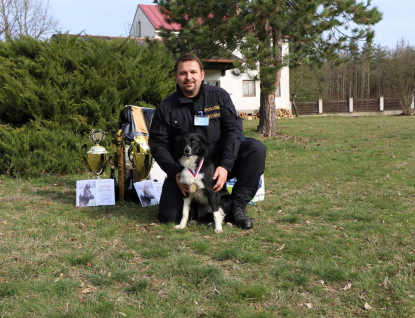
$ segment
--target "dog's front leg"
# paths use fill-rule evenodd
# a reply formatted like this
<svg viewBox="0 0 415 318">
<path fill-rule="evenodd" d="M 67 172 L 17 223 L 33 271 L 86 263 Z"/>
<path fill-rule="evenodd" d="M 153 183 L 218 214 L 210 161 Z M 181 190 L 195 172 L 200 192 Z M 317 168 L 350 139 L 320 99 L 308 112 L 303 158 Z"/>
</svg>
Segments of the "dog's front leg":
<svg viewBox="0 0 415 318">
<path fill-rule="evenodd" d="M 222 231 L 222 221 L 223 223 L 225 217 L 225 213 L 221 207 L 220 206 L 220 195 L 219 195 L 212 190 L 214 189 L 206 188 L 205 190 L 207 194 L 208 199 L 213 211 L 213 215 L 215 227 L 215 233 L 221 233 Z"/>
<path fill-rule="evenodd" d="M 223 212 L 222 208 L 219 208 L 217 211 L 213 212 L 214 221 L 215 227 L 215 233 L 221 233 L 222 231 L 222 225 L 225 215 L 224 210 Z"/>
<path fill-rule="evenodd" d="M 186 227 L 190 212 L 191 200 L 189 196 L 184 198 L 183 209 L 182 214 L 182 218 L 179 224 L 175 226 L 175 229 L 183 229 Z"/>
</svg>

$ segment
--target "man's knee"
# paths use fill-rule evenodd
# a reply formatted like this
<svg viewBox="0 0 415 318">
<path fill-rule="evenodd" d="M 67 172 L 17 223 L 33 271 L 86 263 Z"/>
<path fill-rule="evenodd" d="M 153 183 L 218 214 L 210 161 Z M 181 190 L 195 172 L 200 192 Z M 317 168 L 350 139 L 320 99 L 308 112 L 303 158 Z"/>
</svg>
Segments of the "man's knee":
<svg viewBox="0 0 415 318">
<path fill-rule="evenodd" d="M 258 157 L 263 158 L 265 160 L 267 149 L 267 148 L 264 144 L 257 140 L 256 139 L 254 145 L 255 149 L 255 153 L 256 153 Z"/>
<path fill-rule="evenodd" d="M 246 157 L 244 158 L 250 157 L 251 160 L 258 160 L 258 164 L 259 163 L 265 162 L 266 153 L 267 149 L 266 146 L 259 141 L 255 139 L 246 139 L 242 142 L 240 150 L 242 153 L 242 157 Z"/>
<path fill-rule="evenodd" d="M 265 169 L 265 165 L 266 153 L 267 149 L 260 141 L 253 139 L 245 139 L 241 144 L 239 151 L 238 156 L 232 171 L 229 177 L 235 177 L 239 180 L 244 179 L 257 179 L 263 173 Z"/>
<path fill-rule="evenodd" d="M 161 201 L 159 207 L 158 219 L 160 223 L 171 223 L 169 222 L 179 223 L 181 219 L 182 215 L 182 209 L 183 204 L 177 204 L 178 202 L 168 204 L 166 203 L 164 204 L 163 205 Z"/>
<path fill-rule="evenodd" d="M 173 222 L 177 223 L 180 221 L 183 207 L 183 197 L 174 179 L 170 178 L 166 178 L 164 182 L 160 200 L 158 218 L 161 223 L 168 223 Z"/>
</svg>

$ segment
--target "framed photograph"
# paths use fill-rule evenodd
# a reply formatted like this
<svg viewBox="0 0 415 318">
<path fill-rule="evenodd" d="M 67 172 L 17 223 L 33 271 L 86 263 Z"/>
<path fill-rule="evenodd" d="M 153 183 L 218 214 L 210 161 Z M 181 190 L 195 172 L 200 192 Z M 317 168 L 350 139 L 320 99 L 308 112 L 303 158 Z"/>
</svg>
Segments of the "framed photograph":
<svg viewBox="0 0 415 318">
<path fill-rule="evenodd" d="M 160 195 L 158 187 L 157 187 L 153 181 L 149 180 L 145 180 L 138 182 L 134 183 L 135 188 L 141 204 L 143 208 L 144 207 L 156 205 L 159 203 Z"/>
<path fill-rule="evenodd" d="M 76 184 L 76 206 L 81 207 L 93 206 L 108 205 L 115 205 L 115 200 L 114 181 L 111 179 L 92 179 L 90 180 L 78 180 Z"/>
</svg>

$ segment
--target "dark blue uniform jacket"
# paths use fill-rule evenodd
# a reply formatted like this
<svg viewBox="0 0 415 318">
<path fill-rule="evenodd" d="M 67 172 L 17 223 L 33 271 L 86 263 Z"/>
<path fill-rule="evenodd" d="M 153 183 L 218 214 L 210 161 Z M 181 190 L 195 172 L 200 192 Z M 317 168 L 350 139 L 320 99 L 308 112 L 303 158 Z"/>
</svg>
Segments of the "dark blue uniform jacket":
<svg viewBox="0 0 415 318">
<path fill-rule="evenodd" d="M 168 176 L 172 177 L 182 170 L 175 158 L 175 142 L 180 135 L 186 132 L 195 132 L 204 135 L 208 142 L 208 154 L 216 164 L 221 166 L 231 172 L 243 137 L 242 126 L 242 120 L 238 115 L 229 94 L 223 88 L 206 85 L 202 83 L 199 94 L 193 98 L 189 98 L 184 95 L 177 84 L 177 91 L 161 102 L 157 108 L 152 121 L 150 130 L 149 143 L 152 155 L 162 169 Z M 205 116 L 209 116 L 209 126 L 194 126 L 194 116 L 200 112 L 201 110 Z"/>
</svg>

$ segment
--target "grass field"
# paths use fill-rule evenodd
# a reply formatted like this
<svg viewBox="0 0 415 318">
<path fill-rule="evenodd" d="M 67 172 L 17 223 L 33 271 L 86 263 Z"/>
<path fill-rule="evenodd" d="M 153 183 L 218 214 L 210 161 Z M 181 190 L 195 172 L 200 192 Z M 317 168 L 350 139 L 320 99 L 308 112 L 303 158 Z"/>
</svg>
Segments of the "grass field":
<svg viewBox="0 0 415 318">
<path fill-rule="evenodd" d="M 379 116 L 375 117 L 306 117 L 277 121 L 278 137 L 267 139 L 259 138 L 255 132 L 257 121 L 244 121 L 245 135 L 261 139 L 268 149 L 265 177 L 266 199 L 247 209 L 254 222 L 254 230 L 246 231 L 225 225 L 223 234 L 215 234 L 212 227 L 191 223 L 186 230 L 175 230 L 172 225 L 158 225 L 156 207 L 142 208 L 133 202 L 119 203 L 115 206 L 75 208 L 75 180 L 92 177 L 88 174 L 27 180 L 9 180 L 3 177 L 0 182 L 0 317 L 272 317 L 415 317 L 415 117 Z"/>
</svg>

